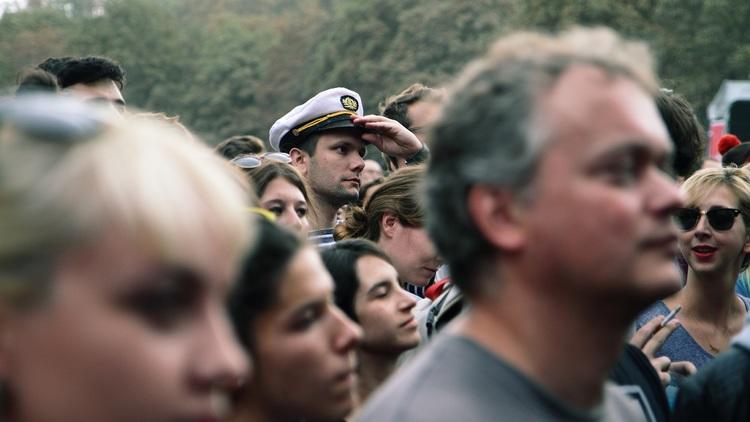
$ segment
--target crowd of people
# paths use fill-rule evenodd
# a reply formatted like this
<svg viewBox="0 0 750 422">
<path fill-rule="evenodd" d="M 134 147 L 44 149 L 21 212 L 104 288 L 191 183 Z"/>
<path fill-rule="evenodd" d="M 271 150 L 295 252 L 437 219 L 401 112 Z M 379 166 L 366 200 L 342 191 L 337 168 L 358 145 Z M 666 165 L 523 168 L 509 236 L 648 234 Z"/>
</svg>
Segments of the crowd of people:
<svg viewBox="0 0 750 422">
<path fill-rule="evenodd" d="M 517 421 L 742 421 L 750 419 L 750 299 L 746 295 L 750 247 L 750 148 L 728 134 L 721 142 L 722 163 L 706 157 L 706 134 L 686 99 L 660 86 L 646 44 L 625 39 L 608 28 L 576 28 L 553 35 L 533 32 L 506 34 L 441 89 L 416 83 L 383 101 L 377 114 L 366 114 L 359 93 L 341 86 L 325 90 L 278 117 L 266 139 L 241 133 L 210 147 L 175 118 L 125 107 L 126 73 L 117 62 L 99 56 L 50 58 L 21 74 L 15 97 L 0 101 L 0 420 L 14 421 Z M 365 159 L 368 144 L 382 155 Z"/>
</svg>

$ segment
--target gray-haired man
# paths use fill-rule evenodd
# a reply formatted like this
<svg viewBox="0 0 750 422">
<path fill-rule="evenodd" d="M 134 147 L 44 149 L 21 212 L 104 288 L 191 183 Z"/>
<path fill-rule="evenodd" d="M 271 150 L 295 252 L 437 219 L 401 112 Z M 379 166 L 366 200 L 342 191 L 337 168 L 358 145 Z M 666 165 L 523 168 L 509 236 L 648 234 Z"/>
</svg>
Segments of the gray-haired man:
<svg viewBox="0 0 750 422">
<path fill-rule="evenodd" d="M 470 306 L 467 312 L 450 326 L 365 407 L 361 421 L 605 420 L 630 421 L 644 417 L 627 397 L 606 384 L 608 373 L 620 353 L 627 327 L 638 312 L 652 302 L 680 288 L 679 273 L 673 262 L 677 237 L 669 215 L 682 202 L 676 186 L 667 172 L 672 145 L 653 101 L 656 83 L 645 46 L 623 41 L 613 31 L 576 29 L 554 37 L 531 33 L 515 34 L 500 40 L 486 56 L 471 64 L 459 77 L 432 139 L 433 157 L 427 174 L 428 228 Z"/>
</svg>

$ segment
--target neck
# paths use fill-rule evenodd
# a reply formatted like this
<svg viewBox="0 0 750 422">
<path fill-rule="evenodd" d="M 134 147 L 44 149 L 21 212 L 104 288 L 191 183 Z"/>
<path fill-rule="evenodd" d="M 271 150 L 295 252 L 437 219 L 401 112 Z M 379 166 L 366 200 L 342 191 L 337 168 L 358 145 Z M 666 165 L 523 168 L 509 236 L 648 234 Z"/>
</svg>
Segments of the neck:
<svg viewBox="0 0 750 422">
<path fill-rule="evenodd" d="M 668 300 L 670 305 L 682 304 L 684 315 L 702 321 L 710 321 L 718 325 L 727 325 L 735 311 L 745 311 L 739 308 L 739 304 L 735 290 L 735 285 L 739 272 L 734 272 L 719 274 L 714 273 L 708 274 L 698 274 L 689 269 L 686 286 L 676 294 L 672 300 Z"/>
<path fill-rule="evenodd" d="M 314 230 L 327 229 L 335 226 L 335 219 L 338 208 L 332 205 L 313 191 L 311 191 L 310 196 L 311 205 L 310 203 L 311 212 L 308 220 L 310 221 L 311 229 Z"/>
<path fill-rule="evenodd" d="M 264 406 L 260 402 L 257 398 L 253 398 L 246 394 L 243 399 L 230 419 L 230 422 L 255 421 L 256 422 L 275 422 L 280 419 L 274 417 L 271 411 Z"/>
<path fill-rule="evenodd" d="M 630 320 L 637 314 L 637 309 L 619 312 L 609 303 L 579 300 L 581 295 L 554 295 L 533 287 L 535 283 L 501 277 L 496 280 L 484 280 L 501 287 L 487 295 L 481 293 L 471 300 L 472 304 L 466 318 L 457 323 L 454 329 L 476 341 L 563 401 L 575 408 L 588 409 L 599 405 L 603 397 L 603 386 L 623 347 L 625 334 Z M 543 282 L 536 285 L 544 287 Z"/>
<path fill-rule="evenodd" d="M 370 395 L 394 372 L 399 354 L 381 353 L 360 350 L 359 355 L 359 377 L 358 392 L 359 398 L 362 403 L 366 402 Z"/>
<path fill-rule="evenodd" d="M 263 397 L 263 394 L 259 392 L 260 386 L 249 383 L 245 388 L 239 401 L 237 402 L 235 410 L 229 420 L 231 422 L 242 422 L 246 421 L 261 422 L 281 422 L 297 420 L 301 418 L 294 418 L 284 414 L 283 409 L 276 408 L 268 403 Z"/>
</svg>

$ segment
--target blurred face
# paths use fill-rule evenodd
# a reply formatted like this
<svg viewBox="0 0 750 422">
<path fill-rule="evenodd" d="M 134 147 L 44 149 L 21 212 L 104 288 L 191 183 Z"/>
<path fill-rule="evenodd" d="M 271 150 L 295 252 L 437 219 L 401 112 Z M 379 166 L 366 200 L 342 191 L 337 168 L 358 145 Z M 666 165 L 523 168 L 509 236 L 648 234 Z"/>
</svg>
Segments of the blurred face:
<svg viewBox="0 0 750 422">
<path fill-rule="evenodd" d="M 277 217 L 277 222 L 282 225 L 287 227 L 296 232 L 306 235 L 309 229 L 309 224 L 307 218 L 307 214 L 308 206 L 302 193 L 298 188 L 283 177 L 279 177 L 269 182 L 260 200 L 261 207 L 274 213 Z"/>
<path fill-rule="evenodd" d="M 371 255 L 358 258 L 356 265 L 356 271 L 359 282 L 359 286 L 354 303 L 355 312 L 364 334 L 361 344 L 362 349 L 375 352 L 393 353 L 397 354 L 417 346 L 420 338 L 417 329 L 417 323 L 411 312 L 417 302 L 410 294 L 400 287 L 398 280 L 398 275 L 394 267 L 380 258 Z"/>
<path fill-rule="evenodd" d="M 10 341 L 0 349 L 0 368 L 6 372 L 3 377 L 10 387 L 19 420 L 48 421 L 142 421 L 215 420 L 226 412 L 227 390 L 248 372 L 247 360 L 235 340 L 225 315 L 224 302 L 234 270 L 230 261 L 217 256 L 205 267 L 165 263 L 117 233 L 112 233 L 85 247 L 74 250 L 63 256 L 54 274 L 50 298 L 35 308 L 14 313 L 4 327 Z"/>
<path fill-rule="evenodd" d="M 322 133 L 319 138 L 314 155 L 309 158 L 309 165 L 301 171 L 306 175 L 311 190 L 317 195 L 336 207 L 355 201 L 358 197 L 360 185 L 360 174 L 364 167 L 365 144 L 353 131 L 339 130 L 333 130 Z"/>
<path fill-rule="evenodd" d="M 277 305 L 257 319 L 254 329 L 255 347 L 253 354 L 257 370 L 251 381 L 251 399 L 261 401 L 264 408 L 277 419 L 341 420 L 353 410 L 353 393 L 356 387 L 355 356 L 355 347 L 361 335 L 360 329 L 333 304 L 333 282 L 314 248 L 307 247 L 299 252 L 293 259 L 281 283 Z"/>
<path fill-rule="evenodd" d="M 364 168 L 361 174 L 361 181 L 362 185 L 366 184 L 373 180 L 377 179 L 383 176 L 383 172 L 380 164 L 373 160 L 364 160 Z"/>
<path fill-rule="evenodd" d="M 554 135 L 543 151 L 530 192 L 534 196 L 519 214 L 528 236 L 525 246 L 527 253 L 525 265 L 533 279 L 551 289 L 582 297 L 619 297 L 619 304 L 630 297 L 631 306 L 650 302 L 674 292 L 680 288 L 680 276 L 674 261 L 676 249 L 676 227 L 670 221 L 670 213 L 683 202 L 673 180 L 667 173 L 671 148 L 669 137 L 650 96 L 633 82 L 622 77 L 608 76 L 598 69 L 588 66 L 574 66 L 565 72 L 547 94 L 539 102 L 539 124 L 546 124 Z"/>
<path fill-rule="evenodd" d="M 735 216 L 732 227 L 726 230 L 718 230 L 709 223 L 706 216 L 702 214 L 696 226 L 687 230 L 681 230 L 679 234 L 679 247 L 689 266 L 691 272 L 703 275 L 735 274 L 739 272 L 745 254 L 750 253 L 750 238 L 747 233 L 747 228 L 741 215 Z M 738 200 L 727 186 L 721 185 L 704 197 L 687 205 L 691 208 L 697 208 L 703 211 L 720 208 L 738 208 Z"/>
<path fill-rule="evenodd" d="M 435 274 L 442 262 L 425 229 L 421 227 L 411 227 L 403 225 L 396 219 L 392 224 L 391 228 L 381 227 L 381 236 L 378 243 L 391 259 L 401 281 L 421 286 L 426 284 Z M 385 220 L 384 225 L 391 224 Z"/>
<path fill-rule="evenodd" d="M 407 116 L 411 124 L 408 129 L 415 134 L 420 141 L 429 145 L 429 141 L 427 137 L 430 128 L 438 118 L 440 109 L 440 103 L 435 101 L 417 101 L 409 106 L 407 109 Z"/>
<path fill-rule="evenodd" d="M 86 101 L 96 102 L 113 108 L 119 112 L 123 112 L 125 107 L 125 102 L 120 90 L 116 83 L 109 79 L 103 79 L 90 84 L 78 83 L 65 88 L 62 93 L 71 95 Z"/>
</svg>

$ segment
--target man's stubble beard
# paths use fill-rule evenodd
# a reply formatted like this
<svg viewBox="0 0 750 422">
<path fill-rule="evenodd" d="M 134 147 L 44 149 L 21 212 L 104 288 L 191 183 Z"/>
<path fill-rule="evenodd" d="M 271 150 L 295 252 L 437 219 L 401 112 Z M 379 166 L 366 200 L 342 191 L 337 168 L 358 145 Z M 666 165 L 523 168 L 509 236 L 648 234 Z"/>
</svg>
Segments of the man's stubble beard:
<svg viewBox="0 0 750 422">
<path fill-rule="evenodd" d="M 330 204 L 335 208 L 339 208 L 346 205 L 356 202 L 359 196 L 358 192 L 356 193 L 352 193 L 348 191 L 339 184 L 334 190 L 328 190 L 316 191 L 316 195 Z"/>
</svg>

